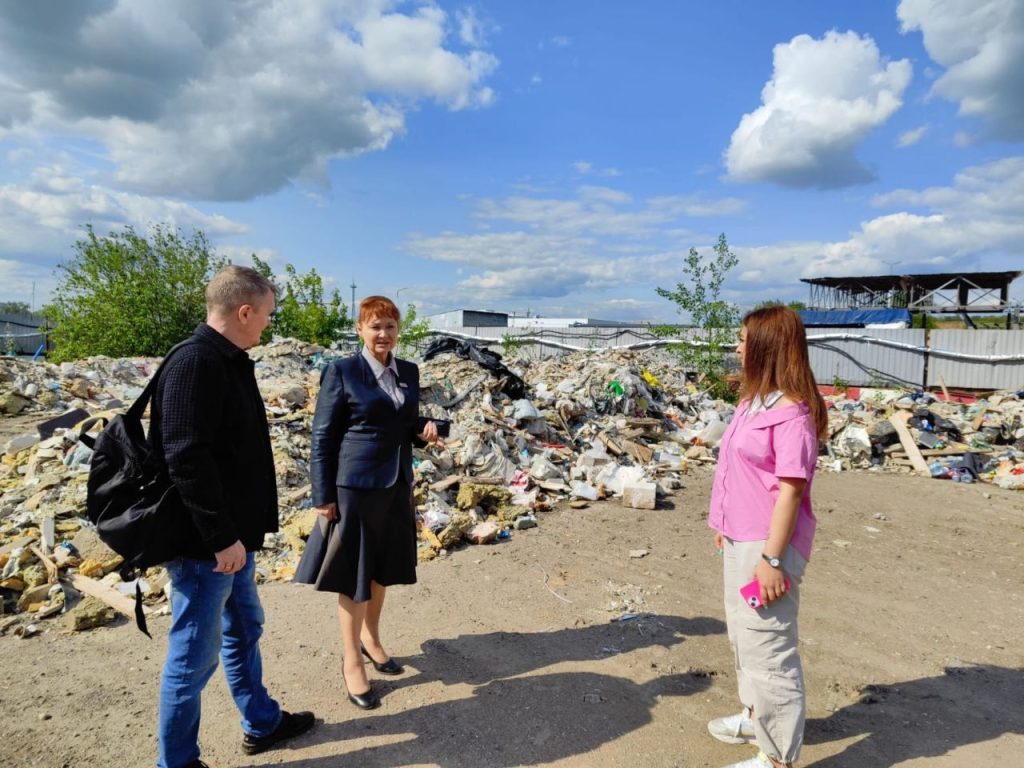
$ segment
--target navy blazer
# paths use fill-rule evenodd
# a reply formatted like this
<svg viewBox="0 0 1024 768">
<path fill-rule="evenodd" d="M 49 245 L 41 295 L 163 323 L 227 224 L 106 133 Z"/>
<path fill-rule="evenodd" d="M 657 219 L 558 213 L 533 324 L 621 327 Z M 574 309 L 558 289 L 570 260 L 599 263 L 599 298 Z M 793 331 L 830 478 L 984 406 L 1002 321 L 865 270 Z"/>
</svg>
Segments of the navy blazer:
<svg viewBox="0 0 1024 768">
<path fill-rule="evenodd" d="M 419 370 L 414 363 L 396 359 L 399 386 L 405 397 L 403 405 L 396 409 L 390 397 L 380 386 L 368 362 L 358 353 L 350 357 L 332 361 L 323 374 L 311 430 L 310 475 L 314 507 L 337 501 L 336 486 L 363 489 L 390 488 L 402 476 L 411 485 L 413 481 L 412 462 L 412 444 L 419 444 Z"/>
</svg>

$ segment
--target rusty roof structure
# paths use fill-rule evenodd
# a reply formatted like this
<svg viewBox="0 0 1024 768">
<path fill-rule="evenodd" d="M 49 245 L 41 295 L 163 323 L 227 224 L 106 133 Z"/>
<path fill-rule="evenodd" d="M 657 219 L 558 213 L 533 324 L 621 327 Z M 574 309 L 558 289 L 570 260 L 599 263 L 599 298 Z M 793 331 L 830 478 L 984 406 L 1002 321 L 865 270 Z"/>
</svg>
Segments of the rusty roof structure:
<svg viewBox="0 0 1024 768">
<path fill-rule="evenodd" d="M 809 308 L 819 309 L 904 308 L 917 313 L 1004 313 L 1010 311 L 1009 286 L 1023 272 L 1019 271 L 969 272 L 865 276 L 804 278 L 800 280 L 810 286 Z"/>
</svg>

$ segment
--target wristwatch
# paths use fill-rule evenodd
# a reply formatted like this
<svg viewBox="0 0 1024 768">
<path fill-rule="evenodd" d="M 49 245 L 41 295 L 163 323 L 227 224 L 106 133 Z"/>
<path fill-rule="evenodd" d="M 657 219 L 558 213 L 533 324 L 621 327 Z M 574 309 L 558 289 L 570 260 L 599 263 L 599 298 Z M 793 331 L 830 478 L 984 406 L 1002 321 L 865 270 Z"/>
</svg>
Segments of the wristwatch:
<svg viewBox="0 0 1024 768">
<path fill-rule="evenodd" d="M 780 568 L 782 563 L 781 558 L 774 556 L 770 556 L 762 552 L 762 559 L 766 561 L 771 567 L 776 569 Z"/>
</svg>

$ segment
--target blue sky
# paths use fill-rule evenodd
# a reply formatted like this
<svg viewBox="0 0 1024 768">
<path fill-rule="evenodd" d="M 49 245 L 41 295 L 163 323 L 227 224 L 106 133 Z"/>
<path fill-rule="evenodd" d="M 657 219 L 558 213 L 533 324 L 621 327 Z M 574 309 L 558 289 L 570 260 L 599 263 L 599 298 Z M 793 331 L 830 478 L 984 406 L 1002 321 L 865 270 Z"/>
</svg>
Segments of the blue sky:
<svg viewBox="0 0 1024 768">
<path fill-rule="evenodd" d="M 377 0 L 133 3 L 123 0 L 0 2 L 0 300 L 45 301 L 56 282 L 55 269 L 88 223 L 100 230 L 165 222 L 206 232 L 218 251 L 243 264 L 254 251 L 283 274 L 285 264 L 317 269 L 345 298 L 383 292 L 428 314 L 458 307 L 630 320 L 670 320 L 675 310 L 654 288 L 674 286 L 688 248 L 707 249 L 723 231 L 740 260 L 726 283 L 727 298 L 746 308 L 766 298 L 807 299 L 804 276 L 1019 269 L 1024 263 L 1024 5 L 1020 0 L 903 0 L 899 2 L 640 2 L 632 4 L 573 0 L 412 3 Z"/>
</svg>

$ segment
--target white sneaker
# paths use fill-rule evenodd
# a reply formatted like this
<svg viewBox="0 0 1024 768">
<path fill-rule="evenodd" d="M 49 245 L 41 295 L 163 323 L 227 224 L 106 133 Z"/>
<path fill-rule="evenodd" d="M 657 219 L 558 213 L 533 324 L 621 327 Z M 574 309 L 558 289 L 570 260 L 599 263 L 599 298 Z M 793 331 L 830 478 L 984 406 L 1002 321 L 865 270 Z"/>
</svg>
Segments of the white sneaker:
<svg viewBox="0 0 1024 768">
<path fill-rule="evenodd" d="M 765 753 L 760 752 L 754 757 L 728 766 L 725 768 L 773 768 L 773 764 Z"/>
<path fill-rule="evenodd" d="M 712 720 L 706 725 L 710 734 L 720 741 L 731 744 L 755 743 L 754 725 L 750 717 L 750 709 L 745 707 L 742 712 L 735 715 Z"/>
</svg>

